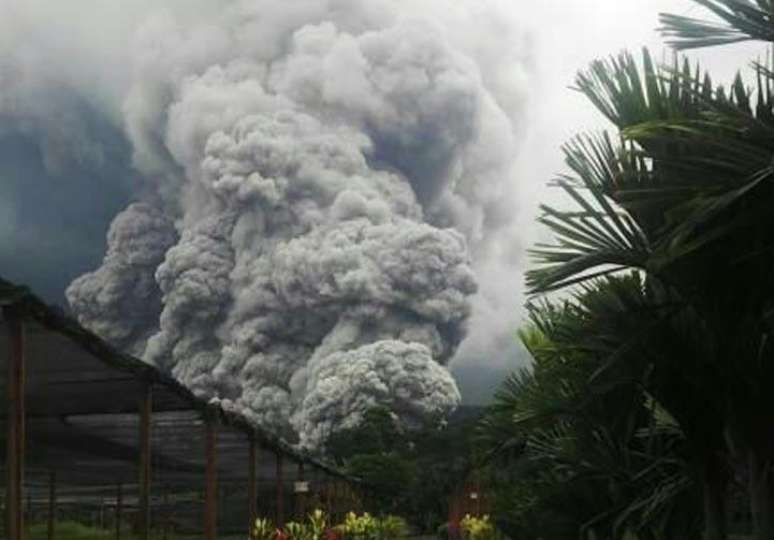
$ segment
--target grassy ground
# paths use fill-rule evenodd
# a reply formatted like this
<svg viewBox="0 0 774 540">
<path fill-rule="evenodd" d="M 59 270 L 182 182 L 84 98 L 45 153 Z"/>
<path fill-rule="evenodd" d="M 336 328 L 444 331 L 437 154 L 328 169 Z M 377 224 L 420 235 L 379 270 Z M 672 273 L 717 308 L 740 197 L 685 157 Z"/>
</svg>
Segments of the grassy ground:
<svg viewBox="0 0 774 540">
<path fill-rule="evenodd" d="M 115 532 L 89 527 L 78 523 L 70 522 L 58 522 L 55 527 L 55 540 L 115 540 Z M 27 540 L 47 540 L 47 528 L 46 524 L 35 524 L 30 527 L 30 533 Z M 172 534 L 168 534 L 167 540 L 201 540 L 201 535 L 188 535 L 184 536 Z M 219 540 L 245 540 L 246 535 L 239 536 L 219 536 Z M 134 540 L 134 537 L 127 531 L 122 531 L 121 540 Z M 155 534 L 151 534 L 151 540 L 162 540 L 162 534 L 159 532 Z"/>
</svg>

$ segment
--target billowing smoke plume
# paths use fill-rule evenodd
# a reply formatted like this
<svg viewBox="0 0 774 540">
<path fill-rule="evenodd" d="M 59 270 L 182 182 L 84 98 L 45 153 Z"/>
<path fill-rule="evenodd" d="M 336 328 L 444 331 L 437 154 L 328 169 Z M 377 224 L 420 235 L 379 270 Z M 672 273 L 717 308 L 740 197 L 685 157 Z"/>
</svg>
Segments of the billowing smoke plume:
<svg viewBox="0 0 774 540">
<path fill-rule="evenodd" d="M 68 295 L 72 307 L 83 324 L 121 349 L 136 355 L 142 355 L 147 339 L 156 331 L 158 318 L 161 311 L 161 296 L 155 277 L 156 268 L 162 263 L 166 252 L 176 242 L 176 233 L 173 225 L 165 215 L 152 206 L 140 202 L 131 205 L 115 218 L 108 233 L 108 250 L 102 265 L 97 271 L 81 276 L 70 285 Z"/>
<path fill-rule="evenodd" d="M 297 432 L 303 445 L 319 446 L 335 427 L 351 426 L 374 403 L 387 404 L 409 423 L 446 414 L 459 403 L 459 392 L 445 365 L 455 354 L 477 300 L 476 268 L 490 266 L 514 215 L 510 169 L 514 146 L 514 122 L 523 106 L 518 71 L 504 38 L 503 19 L 480 3 L 345 0 L 273 1 L 232 2 L 197 17 L 172 10 L 149 15 L 134 36 L 130 82 L 122 107 L 123 123 L 134 149 L 134 163 L 151 185 L 112 223 L 104 265 L 74 281 L 67 291 L 68 300 L 82 322 L 110 340 L 166 370 L 204 396 L 215 397 L 276 429 Z M 499 285 L 484 284 L 490 295 Z"/>
</svg>

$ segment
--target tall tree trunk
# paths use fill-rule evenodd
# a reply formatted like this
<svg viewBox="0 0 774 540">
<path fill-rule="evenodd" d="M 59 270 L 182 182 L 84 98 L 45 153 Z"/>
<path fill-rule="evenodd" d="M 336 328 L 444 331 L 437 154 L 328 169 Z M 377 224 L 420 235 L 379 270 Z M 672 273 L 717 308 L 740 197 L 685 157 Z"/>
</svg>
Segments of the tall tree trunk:
<svg viewBox="0 0 774 540">
<path fill-rule="evenodd" d="M 748 451 L 749 492 L 755 540 L 774 540 L 774 501 L 772 497 L 772 492 L 769 480 L 769 470 L 770 464 L 756 450 L 752 449 Z"/>
<path fill-rule="evenodd" d="M 703 474 L 703 497 L 704 529 L 703 540 L 727 540 L 727 527 L 726 500 L 728 480 L 728 476 L 725 463 L 722 459 L 716 457 L 708 460 L 704 467 Z"/>
</svg>

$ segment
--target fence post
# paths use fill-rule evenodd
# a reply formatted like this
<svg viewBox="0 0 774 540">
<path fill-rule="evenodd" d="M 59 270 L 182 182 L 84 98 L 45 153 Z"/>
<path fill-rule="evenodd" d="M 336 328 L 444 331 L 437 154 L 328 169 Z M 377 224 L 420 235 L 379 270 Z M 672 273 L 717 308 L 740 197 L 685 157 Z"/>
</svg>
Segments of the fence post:
<svg viewBox="0 0 774 540">
<path fill-rule="evenodd" d="M 207 414 L 205 425 L 206 466 L 205 477 L 204 540 L 216 540 L 217 536 L 217 506 L 218 502 L 217 493 L 218 489 L 217 482 L 217 430 L 215 413 Z"/>
<path fill-rule="evenodd" d="M 54 538 L 56 513 L 56 473 L 51 470 L 49 477 L 49 496 L 48 505 L 47 528 L 47 536 L 48 540 L 53 540 Z"/>
<path fill-rule="evenodd" d="M 278 528 L 282 528 L 284 525 L 284 487 L 283 456 L 279 449 L 276 453 L 275 473 L 276 479 L 276 524 Z"/>
<path fill-rule="evenodd" d="M 249 439 L 248 488 L 248 535 L 251 540 L 255 538 L 254 530 L 257 517 L 257 479 L 256 462 L 257 458 L 256 443 L 254 434 L 250 434 Z"/>
<path fill-rule="evenodd" d="M 150 496 L 151 474 L 151 428 L 152 406 L 152 384 L 143 384 L 143 394 L 140 400 L 139 409 L 139 444 L 140 448 L 139 465 L 139 474 L 138 523 L 139 540 L 149 540 L 150 534 Z"/>
<path fill-rule="evenodd" d="M 17 308 L 5 306 L 3 313 L 7 328 L 10 348 L 9 352 L 7 404 L 6 491 L 6 532 L 9 540 L 22 540 L 24 528 L 23 494 L 25 440 L 25 357 L 24 328 L 22 317 Z"/>
</svg>

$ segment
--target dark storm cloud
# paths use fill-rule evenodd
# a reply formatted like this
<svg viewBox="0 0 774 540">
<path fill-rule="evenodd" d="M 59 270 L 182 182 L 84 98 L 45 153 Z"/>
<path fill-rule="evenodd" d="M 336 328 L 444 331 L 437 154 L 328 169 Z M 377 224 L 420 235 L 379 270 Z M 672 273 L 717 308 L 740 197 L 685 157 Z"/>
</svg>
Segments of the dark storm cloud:
<svg viewBox="0 0 774 540">
<path fill-rule="evenodd" d="M 136 181 L 131 169 L 131 150 L 120 130 L 79 98 L 60 88 L 53 90 L 46 104 L 44 117 L 0 113 L 0 276 L 30 285 L 50 302 L 64 305 L 64 290 L 70 281 L 100 261 L 105 249 L 105 233 L 115 214 L 126 205 Z"/>
</svg>

